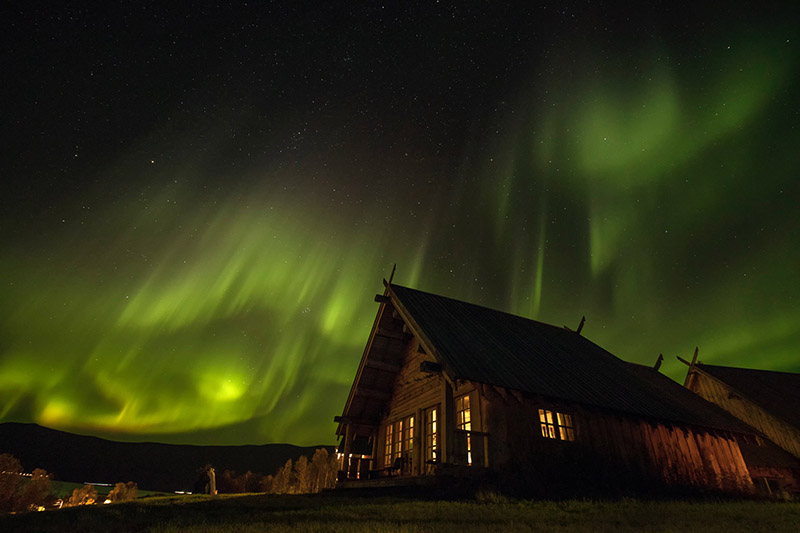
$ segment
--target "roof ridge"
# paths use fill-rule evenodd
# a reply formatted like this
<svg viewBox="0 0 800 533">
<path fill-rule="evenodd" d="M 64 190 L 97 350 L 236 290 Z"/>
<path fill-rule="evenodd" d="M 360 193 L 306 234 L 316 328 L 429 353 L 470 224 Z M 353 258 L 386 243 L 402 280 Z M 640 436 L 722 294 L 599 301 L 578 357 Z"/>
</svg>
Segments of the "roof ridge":
<svg viewBox="0 0 800 533">
<path fill-rule="evenodd" d="M 751 372 L 755 372 L 775 374 L 781 374 L 789 376 L 796 376 L 800 379 L 800 373 L 796 372 L 782 371 L 771 370 L 765 369 L 760 369 L 743 367 L 739 367 L 727 365 L 717 365 L 702 363 L 697 362 L 695 365 L 708 368 L 709 367 L 726 369 L 737 370 L 741 370 Z"/>
<path fill-rule="evenodd" d="M 561 331 L 566 331 L 578 334 L 577 333 L 571 329 L 559 326 L 521 315 L 509 311 L 505 311 L 484 305 L 474 303 L 452 297 L 426 291 L 392 283 L 391 288 L 399 288 L 403 290 L 408 290 L 457 303 L 459 305 L 464 305 L 482 309 L 510 317 L 517 320 L 524 320 L 538 324 Z"/>
<path fill-rule="evenodd" d="M 493 308 L 394 284 L 391 289 L 405 310 L 435 348 L 446 367 L 451 369 L 451 378 L 489 384 L 532 394 L 662 420 L 741 432 L 741 424 L 728 415 L 722 415 L 706 407 L 698 408 L 699 398 L 691 393 L 684 394 L 681 385 L 645 365 L 632 365 L 575 331 Z"/>
</svg>

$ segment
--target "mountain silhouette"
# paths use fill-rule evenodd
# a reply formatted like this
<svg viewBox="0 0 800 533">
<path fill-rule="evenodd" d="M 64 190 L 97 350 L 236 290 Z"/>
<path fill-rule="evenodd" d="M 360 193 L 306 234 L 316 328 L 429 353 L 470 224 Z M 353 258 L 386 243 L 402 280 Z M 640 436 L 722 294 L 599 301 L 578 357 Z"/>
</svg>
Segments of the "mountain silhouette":
<svg viewBox="0 0 800 533">
<path fill-rule="evenodd" d="M 19 459 L 25 471 L 29 472 L 36 468 L 46 469 L 56 480 L 75 482 L 110 483 L 135 481 L 141 489 L 161 491 L 191 491 L 200 471 L 207 465 L 213 466 L 218 473 L 228 470 L 241 474 L 249 470 L 254 473 L 273 474 L 289 459 L 295 460 L 304 454 L 310 460 L 317 448 L 324 448 L 333 454 L 334 446 L 326 445 L 303 447 L 287 444 L 246 445 L 238 446 L 203 446 L 164 444 L 148 442 L 118 442 L 95 437 L 78 435 L 43 427 L 38 425 L 8 422 L 0 424 L 0 453 L 9 453 Z"/>
</svg>

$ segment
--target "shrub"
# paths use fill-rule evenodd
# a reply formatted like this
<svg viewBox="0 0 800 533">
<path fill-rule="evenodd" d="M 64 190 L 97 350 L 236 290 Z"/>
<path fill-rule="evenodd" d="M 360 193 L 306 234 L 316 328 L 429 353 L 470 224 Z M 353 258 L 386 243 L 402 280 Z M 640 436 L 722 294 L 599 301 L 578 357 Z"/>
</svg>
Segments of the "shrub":
<svg viewBox="0 0 800 533">
<path fill-rule="evenodd" d="M 95 503 L 97 499 L 97 491 L 93 485 L 84 485 L 83 487 L 74 489 L 73 493 L 67 501 L 66 506 L 70 506 L 91 505 Z"/>
<path fill-rule="evenodd" d="M 130 481 L 127 483 L 117 482 L 113 490 L 109 493 L 108 498 L 113 503 L 125 501 L 131 501 L 136 499 L 138 488 L 135 482 Z"/>
<path fill-rule="evenodd" d="M 22 480 L 21 474 L 23 470 L 20 463 L 12 454 L 0 454 L 0 512 L 7 512 L 13 510 L 18 488 Z"/>
<path fill-rule="evenodd" d="M 51 489 L 51 481 L 49 475 L 44 469 L 34 469 L 30 479 L 23 483 L 17 495 L 13 506 L 16 511 L 22 511 L 33 510 L 51 505 L 54 500 Z"/>
</svg>

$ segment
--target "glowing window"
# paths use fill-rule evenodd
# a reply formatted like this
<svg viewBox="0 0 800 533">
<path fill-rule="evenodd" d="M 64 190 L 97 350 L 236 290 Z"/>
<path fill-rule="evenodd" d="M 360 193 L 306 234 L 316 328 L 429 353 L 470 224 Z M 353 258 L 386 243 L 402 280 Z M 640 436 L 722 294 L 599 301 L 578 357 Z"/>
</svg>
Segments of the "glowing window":
<svg viewBox="0 0 800 533">
<path fill-rule="evenodd" d="M 559 432 L 559 436 L 561 440 L 574 441 L 574 427 L 571 415 L 562 413 L 556 413 Z"/>
<path fill-rule="evenodd" d="M 471 423 L 470 400 L 469 395 L 458 397 L 455 402 L 456 412 L 456 418 L 457 428 L 468 431 L 471 430 Z"/>
<path fill-rule="evenodd" d="M 437 439 L 437 427 L 438 423 L 437 416 L 437 408 L 432 408 L 425 411 L 425 425 L 424 429 L 425 433 L 425 461 L 433 461 L 437 459 L 438 448 Z"/>
<path fill-rule="evenodd" d="M 468 395 L 459 397 L 455 400 L 456 422 L 457 429 L 469 432 L 471 429 L 471 422 L 470 399 Z M 470 434 L 467 432 L 466 439 L 466 444 L 467 464 L 472 464 L 471 449 Z"/>
<path fill-rule="evenodd" d="M 384 465 L 389 466 L 393 465 L 397 458 L 405 457 L 409 465 L 413 452 L 414 426 L 414 416 L 409 416 L 404 419 L 398 420 L 393 423 L 387 425 L 385 432 Z"/>
<path fill-rule="evenodd" d="M 546 438 L 568 441 L 574 441 L 575 437 L 573 420 L 571 415 L 543 409 L 539 409 L 539 414 L 542 436 Z"/>
<path fill-rule="evenodd" d="M 385 444 L 385 449 L 384 464 L 388 466 L 392 461 L 393 437 L 393 424 L 386 425 Z"/>
<path fill-rule="evenodd" d="M 413 449 L 414 427 L 414 416 L 410 416 L 404 420 L 405 422 L 403 434 L 403 452 L 405 453 L 406 457 L 409 462 L 413 459 Z"/>
<path fill-rule="evenodd" d="M 394 431 L 395 439 L 393 443 L 393 449 L 392 458 L 395 459 L 401 457 L 402 451 L 403 420 L 398 420 L 400 421 L 395 422 L 395 426 Z"/>
</svg>

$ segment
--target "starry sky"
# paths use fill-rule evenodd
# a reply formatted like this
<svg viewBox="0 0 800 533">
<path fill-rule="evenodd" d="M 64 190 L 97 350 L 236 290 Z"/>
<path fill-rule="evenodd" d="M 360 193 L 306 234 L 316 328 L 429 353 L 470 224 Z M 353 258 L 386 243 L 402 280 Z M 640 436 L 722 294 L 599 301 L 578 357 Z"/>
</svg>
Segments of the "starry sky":
<svg viewBox="0 0 800 533">
<path fill-rule="evenodd" d="M 690 358 L 696 345 L 705 363 L 800 372 L 800 128 L 800 17 L 796 7 L 701 5 L 672 2 L 397 2 L 254 2 L 191 6 L 170 2 L 48 3 L 11 1 L 0 7 L 2 79 L 0 254 L 0 421 L 34 422 L 53 428 L 116 439 L 202 444 L 331 443 L 378 306 L 373 300 L 396 262 L 395 282 L 575 329 L 585 314 L 584 335 L 625 360 L 651 364 L 664 353 L 663 372 L 682 382 L 686 369 L 674 356 Z"/>
</svg>

